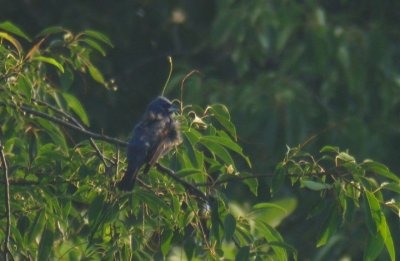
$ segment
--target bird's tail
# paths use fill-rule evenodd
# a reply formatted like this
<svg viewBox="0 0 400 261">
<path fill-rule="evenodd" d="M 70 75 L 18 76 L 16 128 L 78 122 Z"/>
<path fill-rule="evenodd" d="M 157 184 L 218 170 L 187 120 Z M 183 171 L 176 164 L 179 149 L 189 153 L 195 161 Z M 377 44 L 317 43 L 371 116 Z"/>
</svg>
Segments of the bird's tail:
<svg viewBox="0 0 400 261">
<path fill-rule="evenodd" d="M 132 191 L 134 187 L 136 179 L 138 172 L 138 168 L 136 168 L 132 169 L 128 168 L 123 177 L 118 183 L 117 186 L 120 190 L 125 191 Z"/>
</svg>

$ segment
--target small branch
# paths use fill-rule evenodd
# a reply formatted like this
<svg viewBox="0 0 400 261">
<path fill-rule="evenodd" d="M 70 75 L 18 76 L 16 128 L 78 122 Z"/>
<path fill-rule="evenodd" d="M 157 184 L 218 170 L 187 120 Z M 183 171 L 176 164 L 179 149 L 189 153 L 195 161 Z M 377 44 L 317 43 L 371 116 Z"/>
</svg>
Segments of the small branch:
<svg viewBox="0 0 400 261">
<path fill-rule="evenodd" d="M 60 114 L 66 118 L 71 121 L 78 127 L 82 130 L 85 130 L 86 132 L 86 129 L 77 119 L 65 112 L 46 102 L 34 99 L 35 98 L 30 99 L 34 102 L 36 102 L 41 105 L 45 106 L 56 112 Z M 97 145 L 92 137 L 89 137 L 89 140 L 92 146 L 95 150 L 98 156 L 102 161 L 106 168 L 108 168 L 109 167 L 106 161 L 104 156 L 101 152 Z"/>
<path fill-rule="evenodd" d="M 247 176 L 233 176 L 233 178 L 231 178 L 223 180 L 213 182 L 195 183 L 195 186 L 201 187 L 206 186 L 214 186 L 231 182 L 238 181 L 238 180 L 255 179 L 265 177 L 272 177 L 276 174 L 253 174 L 255 175 Z"/>
<path fill-rule="evenodd" d="M 154 166 L 158 169 L 157 170 L 167 175 L 179 183 L 181 183 L 185 188 L 185 189 L 190 191 L 193 195 L 197 196 L 206 202 L 208 202 L 208 199 L 206 195 L 201 191 L 195 187 L 191 184 L 182 179 L 181 179 L 177 176 L 176 175 L 174 171 L 158 163 Z"/>
<path fill-rule="evenodd" d="M 7 106 L 9 106 L 17 110 L 19 109 L 27 113 L 46 119 L 50 121 L 71 129 L 75 130 L 86 136 L 91 138 L 105 141 L 118 145 L 122 146 L 126 146 L 129 144 L 128 143 L 112 137 L 92 132 L 70 123 L 48 114 L 38 111 L 35 110 L 29 107 L 24 105 L 18 106 L 14 104 L 8 104 L 0 101 L 0 105 Z"/>
<path fill-rule="evenodd" d="M 10 238 L 11 218 L 10 197 L 9 187 L 8 170 L 7 162 L 6 161 L 3 150 L 3 146 L 0 141 L 0 155 L 2 168 L 4 172 L 5 196 L 6 210 L 7 223 L 6 228 L 6 232 L 4 244 L 4 256 L 6 261 L 8 261 L 10 252 L 9 247 Z"/>
</svg>

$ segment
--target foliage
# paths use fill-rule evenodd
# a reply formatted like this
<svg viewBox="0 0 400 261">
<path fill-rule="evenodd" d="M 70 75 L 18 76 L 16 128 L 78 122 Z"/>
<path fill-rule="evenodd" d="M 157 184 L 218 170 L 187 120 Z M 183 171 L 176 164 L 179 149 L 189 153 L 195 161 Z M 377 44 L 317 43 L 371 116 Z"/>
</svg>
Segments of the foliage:
<svg viewBox="0 0 400 261">
<path fill-rule="evenodd" d="M 250 166 L 250 161 L 237 143 L 236 132 L 227 108 L 220 104 L 211 105 L 205 109 L 195 106 L 183 106 L 180 118 L 186 143 L 161 162 L 176 170 L 175 179 L 189 182 L 200 189 L 182 186 L 185 182 L 178 183 L 169 178 L 159 169 L 153 169 L 141 179 L 133 193 L 120 193 L 114 186 L 125 166 L 125 157 L 120 156 L 120 146 L 126 143 L 103 135 L 96 135 L 85 128 L 89 125 L 89 118 L 79 100 L 73 95 L 74 79 L 78 74 L 88 72 L 93 79 L 107 87 L 104 77 L 91 61 L 91 53 L 96 50 L 105 55 L 103 45 L 111 45 L 109 39 L 99 32 L 87 31 L 77 34 L 60 27 L 47 28 L 35 37 L 34 44 L 25 51 L 17 37 L 31 39 L 11 22 L 0 23 L 1 33 L 1 106 L 3 151 L 10 169 L 11 205 L 11 232 L 10 253 L 16 259 L 98 259 L 106 260 L 140 258 L 160 258 L 184 252 L 188 259 L 216 258 L 224 256 L 231 256 L 243 260 L 249 256 L 260 258 L 276 256 L 287 261 L 291 249 L 272 225 L 261 217 L 270 209 L 275 207 L 287 213 L 286 207 L 278 204 L 256 205 L 246 214 L 232 212 L 235 204 L 225 196 L 224 188 L 231 179 L 251 178 L 251 174 L 239 172 L 234 161 L 234 153 Z M 257 181 L 245 183 L 254 194 L 257 190 Z M 0 231 L 8 225 L 3 211 Z M 1 233 L 0 240 L 4 240 L 5 233 Z M 279 221 L 287 215 L 280 215 Z M 94 137 L 104 141 L 94 141 Z M 85 135 L 89 140 L 81 139 Z"/>
<path fill-rule="evenodd" d="M 323 147 L 318 158 L 302 150 L 301 146 L 293 148 L 288 148 L 285 159 L 277 165 L 276 174 L 273 179 L 271 190 L 274 194 L 279 188 L 285 178 L 290 178 L 292 185 L 299 184 L 303 188 L 320 192 L 321 200 L 310 210 L 309 217 L 315 217 L 324 212 L 329 213 L 316 245 L 320 247 L 328 244 L 337 233 L 338 229 L 352 223 L 352 228 L 355 232 L 360 225 L 362 230 L 367 230 L 368 234 L 364 238 L 364 260 L 373 260 L 377 258 L 385 246 L 391 260 L 396 260 L 396 253 L 392 236 L 386 218 L 392 212 L 400 218 L 400 204 L 396 199 L 400 193 L 400 178 L 390 171 L 385 165 L 369 159 L 359 163 L 347 152 L 340 151 L 338 147 L 327 146 Z M 352 239 L 347 243 L 351 244 Z"/>
<path fill-rule="evenodd" d="M 213 104 L 203 108 L 196 105 L 187 105 L 180 101 L 181 113 L 177 116 L 182 125 L 185 143 L 161 161 L 161 165 L 140 177 L 139 184 L 132 193 L 121 193 L 115 189 L 115 183 L 120 177 L 126 165 L 121 149 L 126 143 L 117 139 L 89 131 L 90 118 L 79 100 L 74 94 L 76 76 L 87 73 L 94 80 L 106 87 L 110 86 L 92 60 L 92 52 L 106 55 L 105 46 L 113 46 L 108 38 L 99 32 L 88 30 L 77 34 L 60 27 L 47 28 L 37 35 L 31 44 L 31 38 L 11 22 L 0 23 L 0 89 L 1 137 L 2 149 L 9 167 L 11 195 L 11 209 L 1 213 L 1 242 L 5 239 L 3 228 L 7 227 L 6 212 L 11 212 L 11 240 L 8 248 L 15 259 L 66 259 L 73 260 L 90 259 L 113 260 L 145 259 L 198 260 L 224 258 L 230 260 L 280 260 L 297 259 L 297 250 L 285 241 L 276 228 L 298 205 L 294 198 L 258 202 L 247 207 L 234 202 L 229 195 L 229 183 L 241 184 L 257 197 L 259 190 L 266 190 L 257 183 L 270 175 L 255 175 L 250 173 L 251 163 L 239 144 L 236 130 L 227 107 L 221 104 Z M 307 153 L 301 146 L 289 149 L 283 161 L 277 165 L 271 188 L 272 193 L 276 193 L 286 178 L 294 184 L 300 184 L 300 189 L 320 192 L 321 199 L 309 216 L 315 216 L 326 210 L 330 213 L 324 229 L 315 244 L 318 248 L 328 244 L 347 226 L 360 226 L 367 234 L 364 255 L 365 259 L 372 260 L 381 255 L 384 247 L 391 260 L 395 260 L 396 251 L 389 226 L 387 209 L 399 214 L 399 203 L 393 198 L 400 193 L 399 178 L 383 165 L 370 159 L 358 164 L 353 156 L 334 147 L 325 146 L 318 158 Z M 361 222 L 356 222 L 357 213 L 362 213 Z M 1 200 L 1 211 L 6 208 Z M 29 42 L 21 43 L 19 37 Z"/>
</svg>

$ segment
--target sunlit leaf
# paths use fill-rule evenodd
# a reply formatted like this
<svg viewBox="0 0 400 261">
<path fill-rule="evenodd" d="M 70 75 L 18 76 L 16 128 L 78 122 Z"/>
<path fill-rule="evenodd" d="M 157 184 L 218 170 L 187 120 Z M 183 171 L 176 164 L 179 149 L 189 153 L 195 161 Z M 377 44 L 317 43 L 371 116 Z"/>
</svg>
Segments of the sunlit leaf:
<svg viewBox="0 0 400 261">
<path fill-rule="evenodd" d="M 88 38 L 85 38 L 80 40 L 84 42 L 94 49 L 98 51 L 101 55 L 106 56 L 106 53 L 104 49 L 96 42 Z"/>
<path fill-rule="evenodd" d="M 168 253 L 170 249 L 171 241 L 173 237 L 173 232 L 169 230 L 163 232 L 161 239 L 161 249 L 163 256 L 166 256 Z"/>
<path fill-rule="evenodd" d="M 42 56 L 35 56 L 31 58 L 31 60 L 44 62 L 52 65 L 58 68 L 61 72 L 62 73 L 64 73 L 64 67 L 56 60 L 54 58 Z"/>
<path fill-rule="evenodd" d="M 94 66 L 93 65 L 89 65 L 88 67 L 89 71 L 89 73 L 94 80 L 104 85 L 105 83 L 104 77 L 103 76 L 101 72 Z"/>
<path fill-rule="evenodd" d="M 74 96 L 68 93 L 63 92 L 62 95 L 66 101 L 69 108 L 71 108 L 79 117 L 82 122 L 87 126 L 89 126 L 89 119 L 82 105 L 78 99 Z"/>
<path fill-rule="evenodd" d="M 331 189 L 332 187 L 332 185 L 324 183 L 314 181 L 310 180 L 307 180 L 301 179 L 301 184 L 305 187 L 312 190 L 318 191 L 327 189 Z"/>
<path fill-rule="evenodd" d="M 378 162 L 370 160 L 367 160 L 363 162 L 362 165 L 366 170 L 377 174 L 384 177 L 388 178 L 398 183 L 400 183 L 400 178 L 393 173 L 384 165 Z"/>
<path fill-rule="evenodd" d="M 32 242 L 36 240 L 39 235 L 40 234 L 41 234 L 44 228 L 46 220 L 45 218 L 45 214 L 43 210 L 42 210 L 38 212 L 37 212 L 36 216 L 32 224 L 32 226 L 29 235 L 29 241 Z"/>
<path fill-rule="evenodd" d="M 202 136 L 201 139 L 202 141 L 211 142 L 217 143 L 237 153 L 243 157 L 248 165 L 249 166 L 251 167 L 250 159 L 246 156 L 245 156 L 241 147 L 237 144 L 228 138 L 224 137 L 214 136 Z"/>
<path fill-rule="evenodd" d="M 23 52 L 22 51 L 22 47 L 18 40 L 15 39 L 15 38 L 8 34 L 4 32 L 0 32 L 0 38 L 4 38 L 5 39 L 9 42 L 16 48 L 19 53 Z"/>
<path fill-rule="evenodd" d="M 104 34 L 97 31 L 91 30 L 85 30 L 83 33 L 95 39 L 99 40 L 108 45 L 111 47 L 113 47 L 113 45 L 110 39 Z"/>
<path fill-rule="evenodd" d="M 5 22 L 0 23 L 0 29 L 2 29 L 8 32 L 12 33 L 25 39 L 28 41 L 31 41 L 30 37 L 25 33 L 18 27 L 16 25 L 9 21 L 5 21 Z"/>
</svg>

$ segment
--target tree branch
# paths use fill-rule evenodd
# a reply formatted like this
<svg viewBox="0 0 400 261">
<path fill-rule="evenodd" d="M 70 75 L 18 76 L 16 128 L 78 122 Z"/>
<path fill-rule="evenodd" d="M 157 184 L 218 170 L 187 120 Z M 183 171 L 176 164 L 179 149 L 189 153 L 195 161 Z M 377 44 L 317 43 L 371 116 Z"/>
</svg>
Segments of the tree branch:
<svg viewBox="0 0 400 261">
<path fill-rule="evenodd" d="M 176 175 L 174 171 L 158 163 L 156 163 L 155 166 L 157 169 L 159 171 L 165 174 L 184 186 L 186 190 L 190 191 L 193 195 L 197 196 L 206 202 L 208 202 L 208 199 L 206 195 L 201 191 L 195 187 L 191 184 L 182 179 L 181 179 L 177 176 Z"/>
<path fill-rule="evenodd" d="M 7 222 L 6 227 L 6 232 L 4 244 L 4 256 L 6 261 L 8 261 L 10 252 L 9 247 L 10 238 L 11 220 L 11 215 L 10 198 L 9 185 L 8 172 L 8 168 L 6 160 L 4 154 L 3 150 L 3 146 L 0 140 L 0 154 L 1 164 L 4 174 L 5 195 L 6 211 Z"/>
<path fill-rule="evenodd" d="M 38 111 L 35 110 L 25 105 L 18 106 L 14 104 L 4 103 L 6 102 L 0 102 L 0 105 L 6 106 L 10 106 L 16 110 L 21 110 L 27 113 L 29 113 L 35 116 L 46 119 L 50 121 L 71 129 L 75 130 L 84 135 L 91 138 L 106 141 L 111 143 L 114 144 L 122 146 L 127 146 L 128 144 L 127 142 L 105 135 L 92 132 L 80 127 L 60 119 L 51 115 Z"/>
<path fill-rule="evenodd" d="M 32 98 L 31 100 L 38 103 L 39 104 L 45 106 L 58 113 L 65 117 L 69 120 L 71 121 L 82 130 L 86 130 L 86 129 L 77 119 L 65 112 L 59 109 L 54 106 L 43 101 L 40 101 Z M 104 155 L 103 155 L 92 137 L 89 137 L 89 140 L 92 146 L 96 152 L 98 156 L 102 161 L 106 168 L 108 168 L 109 167 L 106 161 L 106 159 Z M 109 159 L 108 160 L 112 163 L 110 164 L 115 164 Z"/>
</svg>

